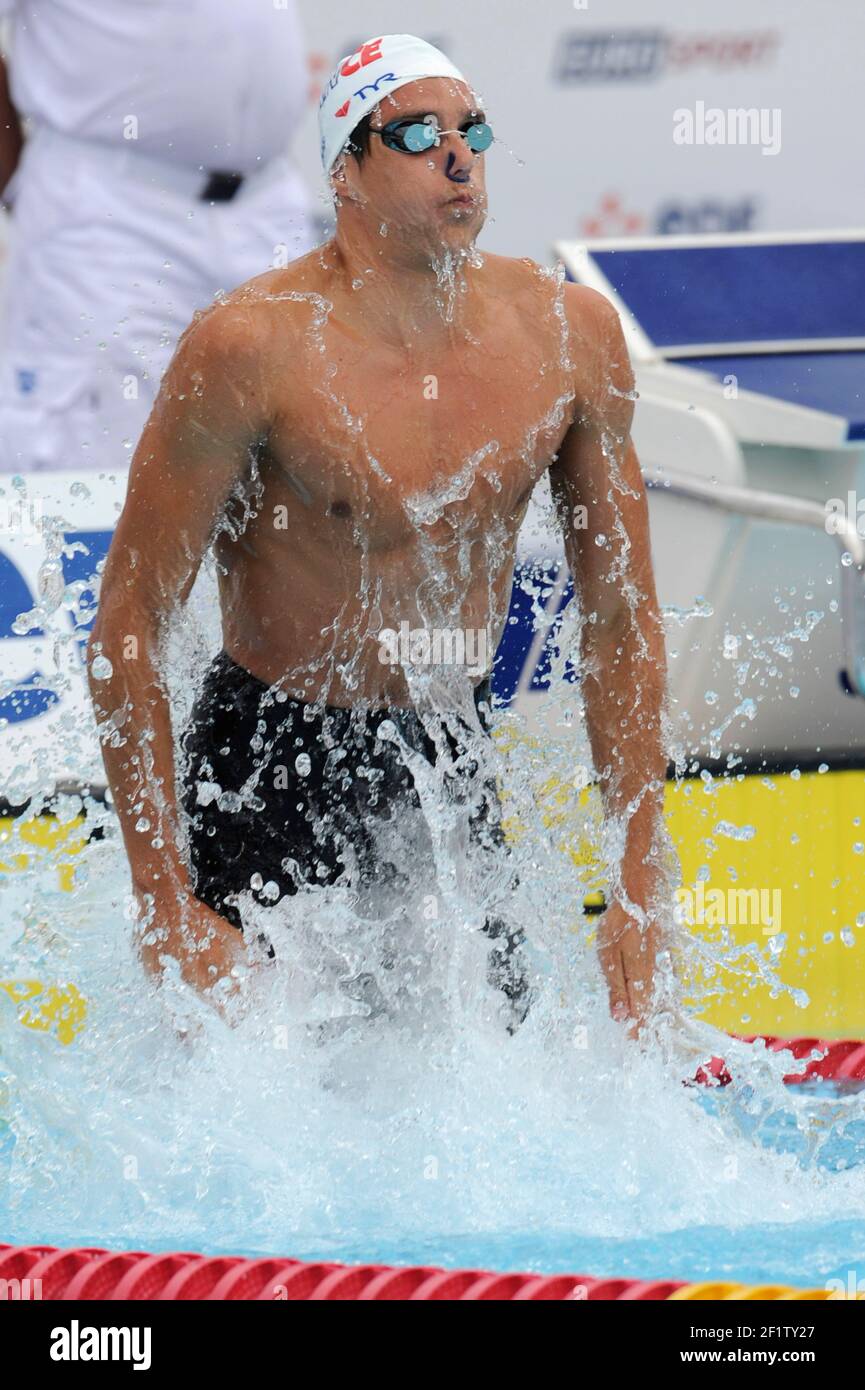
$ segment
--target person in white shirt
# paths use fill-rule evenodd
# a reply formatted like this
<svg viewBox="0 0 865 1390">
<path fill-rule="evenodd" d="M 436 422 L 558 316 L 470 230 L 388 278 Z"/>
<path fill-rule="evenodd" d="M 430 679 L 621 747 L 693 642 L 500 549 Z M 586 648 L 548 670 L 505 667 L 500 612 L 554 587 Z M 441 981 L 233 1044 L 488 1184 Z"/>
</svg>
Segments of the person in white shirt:
<svg viewBox="0 0 865 1390">
<path fill-rule="evenodd" d="M 287 151 L 308 101 L 303 34 L 293 0 L 55 0 L 0 0 L 8 35 L 9 73 L 0 61 L 0 182 L 10 219 L 0 335 L 0 472 L 118 470 L 127 468 L 178 338 L 195 311 L 263 270 L 286 264 L 317 244 L 310 199 Z"/>
</svg>

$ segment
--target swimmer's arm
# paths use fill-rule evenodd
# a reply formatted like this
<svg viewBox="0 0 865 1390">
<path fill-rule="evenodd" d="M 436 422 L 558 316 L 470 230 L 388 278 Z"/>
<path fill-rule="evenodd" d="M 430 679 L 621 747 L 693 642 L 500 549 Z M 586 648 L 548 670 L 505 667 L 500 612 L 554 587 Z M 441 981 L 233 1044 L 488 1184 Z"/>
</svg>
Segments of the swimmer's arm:
<svg viewBox="0 0 865 1390">
<path fill-rule="evenodd" d="M 23 144 L 23 135 L 20 117 L 12 102 L 9 86 L 8 65 L 6 58 L 0 55 L 0 195 L 5 191 L 19 163 Z"/>
<path fill-rule="evenodd" d="M 571 353 L 578 362 L 577 413 L 550 473 L 564 535 L 565 551 L 584 619 L 581 636 L 581 673 L 587 726 L 607 819 L 628 817 L 620 885 L 625 897 L 647 911 L 660 881 L 662 812 L 667 760 L 663 745 L 662 718 L 667 679 L 664 634 L 652 567 L 647 501 L 639 464 L 631 437 L 633 375 L 617 312 L 604 297 L 582 287 L 570 286 L 569 318 L 581 328 Z"/>
<path fill-rule="evenodd" d="M 187 599 L 229 493 L 247 469 L 250 447 L 266 432 L 267 406 L 258 357 L 248 324 L 231 317 L 230 306 L 216 306 L 194 320 L 181 337 L 133 457 L 125 505 L 114 534 L 102 581 L 98 612 L 88 648 L 89 683 L 103 742 L 103 757 L 129 860 L 136 894 L 152 894 L 157 904 L 175 901 L 192 890 L 179 840 L 171 720 L 162 667 L 162 639 Z M 94 677 L 92 665 L 96 655 L 107 657 L 113 670 L 107 680 Z"/>
</svg>

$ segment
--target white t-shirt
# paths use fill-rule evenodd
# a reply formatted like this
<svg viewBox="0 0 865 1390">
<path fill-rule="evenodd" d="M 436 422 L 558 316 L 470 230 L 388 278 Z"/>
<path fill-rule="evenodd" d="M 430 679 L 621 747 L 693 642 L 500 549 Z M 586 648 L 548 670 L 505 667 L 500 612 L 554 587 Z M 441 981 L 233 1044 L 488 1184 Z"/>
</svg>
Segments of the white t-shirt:
<svg viewBox="0 0 865 1390">
<path fill-rule="evenodd" d="M 66 133 L 112 143 L 128 142 L 131 129 L 141 151 L 186 165 L 249 172 L 287 149 L 308 100 L 305 46 L 295 0 L 0 0 L 0 15 L 7 16 L 11 97 L 21 114 Z"/>
</svg>

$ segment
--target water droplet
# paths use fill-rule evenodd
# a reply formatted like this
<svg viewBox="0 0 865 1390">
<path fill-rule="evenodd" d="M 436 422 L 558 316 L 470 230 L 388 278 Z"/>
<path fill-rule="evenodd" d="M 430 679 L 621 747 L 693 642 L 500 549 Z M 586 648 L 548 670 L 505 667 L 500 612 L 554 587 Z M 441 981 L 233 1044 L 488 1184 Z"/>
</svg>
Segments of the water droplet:
<svg viewBox="0 0 865 1390">
<path fill-rule="evenodd" d="M 739 827 L 728 821 L 719 821 L 714 828 L 714 833 L 739 841 L 747 841 L 753 839 L 756 834 L 756 827 L 750 824 Z"/>
<path fill-rule="evenodd" d="M 298 755 L 295 761 L 295 768 L 299 776 L 303 777 L 307 777 L 311 770 L 311 759 L 307 754 L 303 753 Z"/>
<path fill-rule="evenodd" d="M 93 660 L 91 664 L 91 671 L 94 679 L 101 680 L 107 680 L 113 675 L 113 667 L 111 661 L 103 655 L 98 655 Z"/>
</svg>

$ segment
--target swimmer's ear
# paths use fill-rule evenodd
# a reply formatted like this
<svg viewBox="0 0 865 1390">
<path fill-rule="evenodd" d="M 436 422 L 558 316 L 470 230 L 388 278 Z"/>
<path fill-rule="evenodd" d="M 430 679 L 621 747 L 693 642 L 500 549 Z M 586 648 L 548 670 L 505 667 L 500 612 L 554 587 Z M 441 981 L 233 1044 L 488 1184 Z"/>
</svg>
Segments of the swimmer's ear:
<svg viewBox="0 0 865 1390">
<path fill-rule="evenodd" d="M 345 168 L 345 156 L 341 155 L 331 171 L 330 176 L 330 181 L 331 189 L 337 200 L 347 195 L 348 189 Z"/>
<path fill-rule="evenodd" d="M 341 156 L 339 161 L 331 173 L 331 184 L 338 204 L 343 200 L 353 201 L 359 203 L 364 201 L 362 195 L 353 187 L 346 174 L 345 157 Z"/>
</svg>

